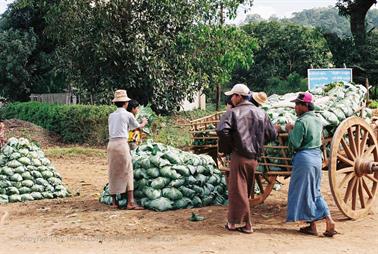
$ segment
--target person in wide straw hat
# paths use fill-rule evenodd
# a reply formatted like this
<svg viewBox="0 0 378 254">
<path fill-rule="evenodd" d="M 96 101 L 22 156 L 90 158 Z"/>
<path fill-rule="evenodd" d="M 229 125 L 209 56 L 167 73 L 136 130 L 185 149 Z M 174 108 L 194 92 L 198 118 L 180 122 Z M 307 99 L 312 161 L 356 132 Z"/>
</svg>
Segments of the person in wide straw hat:
<svg viewBox="0 0 378 254">
<path fill-rule="evenodd" d="M 228 195 L 229 200 L 227 222 L 224 226 L 226 230 L 247 233 L 252 233 L 251 213 L 250 208 L 249 199 L 254 181 L 254 173 L 258 164 L 257 159 L 262 155 L 262 148 L 264 144 L 276 138 L 277 133 L 268 116 L 261 108 L 255 107 L 249 100 L 250 90 L 245 84 L 237 84 L 229 91 L 225 92 L 225 96 L 229 96 L 229 100 L 232 106 L 221 118 L 217 128 L 219 152 L 226 155 L 231 154 L 231 158 L 229 176 L 227 181 Z M 240 223 L 245 225 L 237 227 Z"/>
<path fill-rule="evenodd" d="M 268 98 L 265 92 L 252 92 L 252 94 L 250 98 L 250 100 L 254 105 L 258 107 L 263 105 L 264 104 L 268 101 Z"/>
<path fill-rule="evenodd" d="M 126 90 L 116 90 L 112 102 L 117 106 L 117 110 L 110 114 L 108 119 L 109 133 L 109 142 L 107 147 L 108 161 L 109 191 L 112 197 L 112 206 L 119 208 L 119 205 L 116 199 L 116 195 L 119 194 L 123 196 L 127 194 L 127 209 L 134 210 L 142 210 L 143 208 L 137 205 L 135 201 L 133 192 L 134 188 L 133 183 L 133 169 L 132 160 L 130 152 L 130 148 L 128 143 L 129 131 L 138 128 L 143 128 L 147 123 L 147 119 L 143 119 L 141 124 L 138 123 L 133 114 L 127 111 L 128 102 L 131 100 L 127 95 Z"/>
</svg>

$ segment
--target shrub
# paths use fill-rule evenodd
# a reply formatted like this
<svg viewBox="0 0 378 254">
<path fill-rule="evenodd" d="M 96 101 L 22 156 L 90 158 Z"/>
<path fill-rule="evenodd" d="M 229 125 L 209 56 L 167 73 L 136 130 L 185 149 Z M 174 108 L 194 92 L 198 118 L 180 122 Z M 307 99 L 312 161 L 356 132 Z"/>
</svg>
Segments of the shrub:
<svg viewBox="0 0 378 254">
<path fill-rule="evenodd" d="M 107 129 L 107 120 L 110 113 L 116 109 L 112 106 L 75 105 L 66 105 L 50 104 L 35 102 L 25 102 L 23 103 L 16 103 L 8 104 L 0 109 L 0 114 L 2 118 L 8 119 L 15 118 L 31 122 L 57 134 L 61 136 L 63 142 L 70 143 L 104 144 L 106 141 L 108 136 Z"/>
</svg>

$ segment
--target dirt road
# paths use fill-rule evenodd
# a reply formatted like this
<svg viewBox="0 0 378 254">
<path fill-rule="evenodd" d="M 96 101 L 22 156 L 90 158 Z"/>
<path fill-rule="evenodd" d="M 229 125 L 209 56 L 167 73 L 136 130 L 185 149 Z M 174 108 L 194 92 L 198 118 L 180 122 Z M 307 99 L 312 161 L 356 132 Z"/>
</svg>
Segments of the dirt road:
<svg viewBox="0 0 378 254">
<path fill-rule="evenodd" d="M 288 180 L 280 179 L 284 184 L 280 191 L 274 191 L 264 204 L 253 208 L 253 219 L 255 232 L 251 235 L 227 231 L 223 229 L 228 208 L 215 206 L 198 209 L 191 209 L 165 212 L 114 210 L 98 202 L 99 194 L 107 179 L 105 158 L 83 157 L 50 158 L 62 176 L 64 182 L 72 192 L 73 197 L 55 200 L 47 200 L 13 204 L 0 206 L 0 253 L 165 253 L 330 253 L 377 253 L 378 245 L 378 200 L 376 200 L 373 210 L 367 217 L 358 221 L 346 220 L 334 204 L 328 185 L 327 173 L 324 175 L 322 190 L 334 216 L 337 221 L 337 230 L 343 233 L 332 238 L 307 236 L 297 232 L 299 224 L 289 224 L 285 223 Z M 204 216 L 206 220 L 199 222 L 188 221 L 192 211 Z M 319 224 L 319 231 L 324 232 L 324 225 Z"/>
</svg>

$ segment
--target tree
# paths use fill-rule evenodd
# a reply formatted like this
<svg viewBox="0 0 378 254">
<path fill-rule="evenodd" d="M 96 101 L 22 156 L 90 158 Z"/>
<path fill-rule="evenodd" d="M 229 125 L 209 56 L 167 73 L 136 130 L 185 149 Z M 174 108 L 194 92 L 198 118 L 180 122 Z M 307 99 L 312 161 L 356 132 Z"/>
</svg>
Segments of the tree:
<svg viewBox="0 0 378 254">
<path fill-rule="evenodd" d="M 338 0 L 336 5 L 339 9 L 340 14 L 345 16 L 350 17 L 351 32 L 355 41 L 356 46 L 359 47 L 365 44 L 366 37 L 366 33 L 365 20 L 367 13 L 372 6 L 378 2 L 375 0 Z"/>
<path fill-rule="evenodd" d="M 6 97 L 12 100 L 22 100 L 28 97 L 30 93 L 30 84 L 33 79 L 32 75 L 36 69 L 35 65 L 29 63 L 29 60 L 36 48 L 37 42 L 37 37 L 33 31 L 31 30 L 23 32 L 18 30 L 8 29 L 8 30 L 0 32 L 0 85 L 0 96 Z"/>
<path fill-rule="evenodd" d="M 13 99 L 24 100 L 28 100 L 30 93 L 61 92 L 65 87 L 64 79 L 59 73 L 54 70 L 53 61 L 56 46 L 55 42 L 47 37 L 45 29 L 46 25 L 45 15 L 59 0 L 17 0 L 10 4 L 7 10 L 1 17 L 0 26 L 0 30 L 8 34 L 15 33 L 12 38 L 18 40 L 19 35 L 30 33 L 35 40 L 35 46 L 29 54 L 27 59 L 20 66 L 24 66 L 24 70 L 28 72 L 28 84 L 17 84 L 15 85 L 26 86 L 23 91 L 28 91 L 28 93 L 21 93 Z M 15 79 L 23 80 L 23 77 L 19 77 L 17 73 L 13 73 Z M 7 41 L 10 45 L 14 44 L 18 45 L 19 41 Z M 25 48 L 31 49 L 29 43 L 23 42 Z M 5 65 L 0 68 L 7 68 Z"/>
<path fill-rule="evenodd" d="M 290 23 L 285 23 L 273 21 L 269 22 L 264 22 L 248 24 L 242 27 L 249 35 L 256 38 L 258 47 L 254 55 L 254 63 L 249 70 L 239 70 L 234 74 L 233 82 L 245 82 L 254 89 L 260 89 L 264 90 L 270 84 L 269 80 L 273 78 L 287 80 L 290 74 L 297 73 L 302 77 L 306 77 L 308 68 L 312 65 L 316 67 L 327 67 L 329 63 L 332 63 L 332 55 L 328 47 L 327 42 L 320 31 L 314 29 Z M 293 80 L 298 79 L 297 76 L 292 76 Z"/>
<path fill-rule="evenodd" d="M 160 113 L 168 113 L 173 111 L 184 98 L 202 87 L 202 83 L 196 81 L 192 78 L 198 76 L 196 70 L 186 57 L 187 52 L 178 47 L 178 39 L 182 37 L 198 24 L 213 23 L 217 20 L 215 16 L 222 6 L 229 11 L 227 15 L 232 15 L 239 3 L 247 1 L 226 0 L 216 1 L 205 0 L 191 1 L 148 0 L 134 1 L 115 0 L 106 2 L 102 0 L 62 0 L 58 7 L 50 12 L 47 19 L 50 25 L 48 31 L 51 37 L 62 45 L 58 52 L 60 69 L 64 70 L 70 83 L 79 88 L 83 92 L 87 92 L 92 95 L 93 102 L 109 102 L 108 98 L 116 88 L 125 88 L 130 95 L 144 103 L 151 102 L 154 109 Z"/>
<path fill-rule="evenodd" d="M 184 35 L 177 45 L 185 51 L 185 57 L 188 61 L 195 74 L 193 82 L 201 83 L 208 95 L 218 94 L 220 90 L 218 87 L 223 87 L 228 84 L 231 79 L 233 72 L 238 68 L 248 69 L 253 62 L 253 54 L 256 47 L 256 40 L 250 36 L 241 29 L 237 27 L 229 26 L 215 26 L 199 25 L 193 28 L 191 32 Z M 216 96 L 217 110 L 219 106 L 219 97 Z"/>
</svg>

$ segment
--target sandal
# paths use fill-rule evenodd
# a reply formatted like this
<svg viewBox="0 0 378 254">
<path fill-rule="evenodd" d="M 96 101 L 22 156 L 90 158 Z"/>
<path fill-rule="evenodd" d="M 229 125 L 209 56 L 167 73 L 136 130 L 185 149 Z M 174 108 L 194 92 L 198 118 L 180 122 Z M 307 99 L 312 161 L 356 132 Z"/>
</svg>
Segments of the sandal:
<svg viewBox="0 0 378 254">
<path fill-rule="evenodd" d="M 312 226 L 306 226 L 308 227 L 303 227 L 299 229 L 299 233 L 300 232 L 304 234 L 318 236 L 318 233 L 313 231 L 311 227 Z"/>
<path fill-rule="evenodd" d="M 244 227 L 240 227 L 236 228 L 237 231 L 243 233 L 248 234 L 252 234 L 253 233 L 253 229 L 247 230 L 249 229 L 246 229 L 245 225 Z"/>
<path fill-rule="evenodd" d="M 328 231 L 327 230 L 322 234 L 326 237 L 332 237 L 337 234 L 339 234 L 336 230 Z"/>
<path fill-rule="evenodd" d="M 224 226 L 225 229 L 229 231 L 238 231 L 238 228 L 231 228 L 227 225 L 229 224 L 227 222 Z"/>
</svg>

